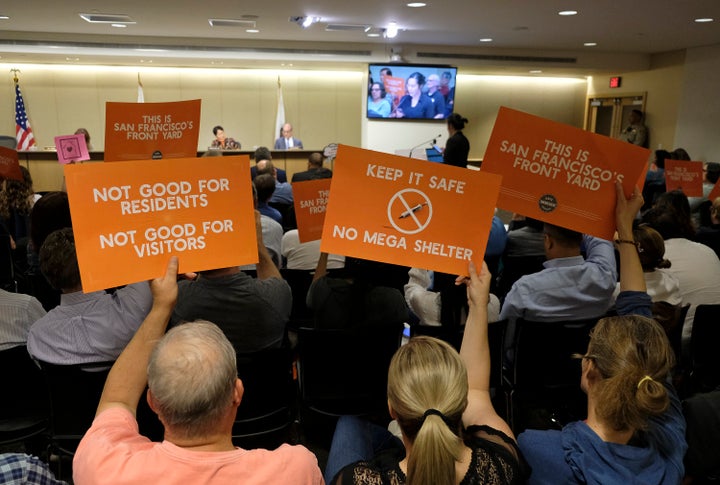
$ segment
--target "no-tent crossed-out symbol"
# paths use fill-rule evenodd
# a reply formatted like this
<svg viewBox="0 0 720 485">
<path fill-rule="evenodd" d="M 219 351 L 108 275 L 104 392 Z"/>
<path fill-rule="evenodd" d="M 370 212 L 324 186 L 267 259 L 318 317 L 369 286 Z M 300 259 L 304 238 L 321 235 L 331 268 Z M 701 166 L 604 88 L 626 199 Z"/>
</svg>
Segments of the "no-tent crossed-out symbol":
<svg viewBox="0 0 720 485">
<path fill-rule="evenodd" d="M 408 188 L 400 191 L 393 195 L 388 204 L 387 211 L 387 215 L 391 224 L 395 229 L 404 234 L 415 234 L 424 230 L 429 224 L 432 218 L 433 210 L 431 201 L 427 195 L 421 191 L 416 189 Z"/>
</svg>

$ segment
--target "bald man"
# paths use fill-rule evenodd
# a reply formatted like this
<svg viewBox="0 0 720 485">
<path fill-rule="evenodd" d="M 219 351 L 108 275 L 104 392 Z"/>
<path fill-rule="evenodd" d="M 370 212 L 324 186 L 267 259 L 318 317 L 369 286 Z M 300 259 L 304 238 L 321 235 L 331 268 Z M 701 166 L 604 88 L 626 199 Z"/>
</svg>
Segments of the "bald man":
<svg viewBox="0 0 720 485">
<path fill-rule="evenodd" d="M 282 126 L 279 138 L 275 142 L 274 149 L 277 150 L 298 149 L 302 149 L 303 147 L 302 141 L 298 139 L 293 137 L 293 128 L 291 124 L 287 123 Z"/>
<path fill-rule="evenodd" d="M 440 77 L 436 74 L 430 74 L 427 78 L 426 82 L 427 88 L 427 94 L 431 99 L 433 103 L 434 114 L 433 118 L 438 119 L 443 119 L 445 116 L 445 98 L 439 90 L 440 84 Z"/>
</svg>

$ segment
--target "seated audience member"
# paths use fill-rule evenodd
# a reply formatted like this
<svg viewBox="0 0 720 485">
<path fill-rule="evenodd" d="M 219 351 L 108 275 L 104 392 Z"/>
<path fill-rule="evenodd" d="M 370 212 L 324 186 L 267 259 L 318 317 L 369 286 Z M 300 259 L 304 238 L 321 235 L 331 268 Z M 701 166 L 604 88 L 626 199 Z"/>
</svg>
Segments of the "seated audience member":
<svg viewBox="0 0 720 485">
<path fill-rule="evenodd" d="M 355 485 L 421 483 L 442 485 L 465 484 L 519 484 L 524 482 L 530 471 L 521 456 L 510 427 L 494 410 L 489 391 L 490 364 L 487 329 L 487 306 L 491 277 L 485 264 L 479 273 L 471 262 L 468 277 L 461 280 L 466 282 L 469 313 L 459 354 L 447 343 L 428 337 L 415 337 L 397 351 L 391 362 L 388 377 L 388 404 L 391 416 L 398 421 L 402 437 L 400 441 L 383 428 L 350 416 L 341 417 L 336 427 L 325 473 L 327 484 Z"/>
<path fill-rule="evenodd" d="M 667 269 L 672 266 L 671 261 L 665 258 L 665 246 L 662 236 L 650 226 L 641 225 L 633 229 L 633 240 L 637 247 L 645 281 L 647 293 L 653 302 L 665 302 L 671 305 L 682 305 L 682 298 L 680 290 L 680 284 L 676 276 Z M 614 296 L 617 297 L 620 291 L 620 283 L 617 283 Z"/>
<path fill-rule="evenodd" d="M 275 190 L 276 182 L 273 176 L 269 174 L 262 174 L 264 175 L 259 175 L 252 181 L 257 191 L 257 210 L 263 215 L 269 217 L 281 225 L 283 221 L 281 213 L 276 209 L 270 206 L 269 202 L 273 195 Z"/>
<path fill-rule="evenodd" d="M 21 239 L 28 238 L 30 230 L 30 217 L 32 208 L 34 204 L 39 197 L 34 194 L 32 178 L 28 169 L 23 166 L 19 166 L 23 177 L 23 180 L 7 179 L 0 181 L 0 225 L 4 226 L 11 236 L 14 243 L 19 243 Z"/>
<path fill-rule="evenodd" d="M 164 276 L 152 281 L 153 301 L 152 309 L 136 334 L 109 373 L 92 426 L 81 441 L 73 460 L 74 484 L 81 485 L 102 483 L 115 484 L 224 484 L 233 483 L 256 484 L 276 483 L 320 485 L 322 477 L 313 454 L 301 446 L 282 445 L 276 451 L 238 449 L 232 442 L 232 427 L 243 396 L 243 385 L 237 376 L 235 350 L 217 326 L 207 322 L 193 322 L 165 331 L 178 295 L 176 279 L 178 261 L 172 257 Z M 147 386 L 146 398 L 165 428 L 165 440 L 161 443 L 156 443 L 139 434 L 135 413 Z"/>
<path fill-rule="evenodd" d="M 54 475 L 50 470 L 47 464 L 36 457 L 22 453 L 2 453 L 0 456 L 0 483 L 11 485 L 67 485 L 65 481 L 56 480 Z"/>
<path fill-rule="evenodd" d="M 389 118 L 392 110 L 391 104 L 386 97 L 387 95 L 383 84 L 378 82 L 374 82 L 370 84 L 367 103 L 367 109 L 368 117 L 373 118 Z"/>
<path fill-rule="evenodd" d="M 674 190 L 659 195 L 653 205 L 658 211 L 663 212 L 669 209 L 674 215 L 676 230 L 681 231 L 682 237 L 693 240 L 696 230 L 692 217 L 688 199 L 686 195 L 680 190 Z"/>
<path fill-rule="evenodd" d="M 293 126 L 289 123 L 285 123 L 281 128 L 280 133 L 280 137 L 275 141 L 274 148 L 276 150 L 300 149 L 304 148 L 303 147 L 302 141 L 292 136 L 293 132 Z"/>
<path fill-rule="evenodd" d="M 643 190 L 644 205 L 642 211 L 646 210 L 652 206 L 656 198 L 661 194 L 666 192 L 665 173 L 665 160 L 671 157 L 671 153 L 666 150 L 655 150 L 654 157 L 647 172 Z"/>
<path fill-rule="evenodd" d="M 712 203 L 709 209 L 709 219 L 708 224 L 699 226 L 696 236 L 696 241 L 707 246 L 714 250 L 716 254 L 720 257 L 720 197 L 717 197 Z"/>
<path fill-rule="evenodd" d="M 717 304 L 720 300 L 720 260 L 712 249 L 702 244 L 690 240 L 689 237 L 693 237 L 693 233 L 688 234 L 689 219 L 688 214 L 679 212 L 668 205 L 651 209 L 643 215 L 642 221 L 660 233 L 664 240 L 665 246 L 665 257 L 672 262 L 672 266 L 666 270 L 672 273 L 678 280 L 683 304 L 690 304 L 683 328 L 683 342 L 686 347 L 689 343 L 696 306 L 700 304 Z"/>
<path fill-rule="evenodd" d="M 307 307 L 314 311 L 316 328 L 353 328 L 377 325 L 387 325 L 400 322 L 406 322 L 408 318 L 408 310 L 401 292 L 395 288 L 385 286 L 383 267 L 388 266 L 383 263 L 346 257 L 344 269 L 335 271 L 332 276 L 327 273 L 328 253 L 321 253 L 312 283 L 308 292 L 306 300 Z"/>
<path fill-rule="evenodd" d="M 218 125 L 213 128 L 213 133 L 216 138 L 212 142 L 210 147 L 215 149 L 230 150 L 238 150 L 241 148 L 241 144 L 232 138 L 226 136 L 225 132 L 223 127 Z"/>
<path fill-rule="evenodd" d="M 582 356 L 581 386 L 588 396 L 588 419 L 566 425 L 562 430 L 527 431 L 519 435 L 518 444 L 532 469 L 529 484 L 562 483 L 585 483 L 608 484 L 632 483 L 681 484 L 684 474 L 683 457 L 687 448 L 685 441 L 685 424 L 679 400 L 669 380 L 669 374 L 674 362 L 674 356 L 662 327 L 651 318 L 650 299 L 647 295 L 637 249 L 633 243 L 621 243 L 618 248 L 621 262 L 621 292 L 618 299 L 618 316 L 601 319 L 593 330 L 586 354 Z M 617 183 L 617 229 L 620 240 L 633 241 L 632 222 L 643 202 L 637 188 L 630 199 L 626 199 Z"/>
<path fill-rule="evenodd" d="M 467 300 L 465 288 L 455 285 L 455 277 L 444 273 L 435 272 L 431 277 L 431 272 L 418 268 L 412 268 L 409 272 L 409 280 L 405 287 L 405 299 L 411 311 L 418 317 L 420 325 L 437 326 L 447 326 L 464 325 L 467 318 Z M 488 319 L 491 323 L 499 320 L 500 302 L 496 295 L 490 294 L 488 306 Z"/>
<path fill-rule="evenodd" d="M 686 150 L 682 148 L 677 148 L 671 152 L 670 156 L 669 158 L 673 160 L 690 161 L 692 160 L 690 156 Z"/>
<path fill-rule="evenodd" d="M 257 278 L 253 278 L 242 272 L 238 266 L 201 271 L 195 281 L 182 281 L 179 285 L 179 299 L 172 316 L 172 324 L 200 319 L 212 321 L 220 327 L 238 352 L 249 352 L 281 347 L 284 342 L 285 327 L 289 319 L 292 303 L 292 297 L 289 285 L 284 281 L 263 242 L 261 216 L 256 211 L 256 227 L 259 262 L 256 266 Z"/>
<path fill-rule="evenodd" d="M 83 294 L 77 257 L 72 228 L 66 228 L 54 232 L 47 237 L 40 251 L 40 269 L 52 286 L 62 292 L 60 304 L 34 323 L 30 328 L 27 345 L 29 352 L 35 359 L 55 364 L 68 365 L 110 361 L 114 361 L 130 340 L 150 309 L 153 300 L 146 281 L 125 286 L 110 294 L 102 290 Z"/>
<path fill-rule="evenodd" d="M 47 314 L 39 301 L 34 297 L 29 295 L 18 293 L 13 293 L 0 289 L 0 351 L 6 350 L 14 347 L 26 344 L 29 330 L 32 324 Z"/>
<path fill-rule="evenodd" d="M 332 170 L 323 167 L 323 154 L 319 152 L 314 152 L 309 157 L 306 171 L 295 173 L 292 177 L 292 183 L 310 180 L 323 179 L 332 177 Z"/>
<path fill-rule="evenodd" d="M 251 180 L 257 176 L 257 164 L 263 160 L 267 160 L 271 161 L 272 159 L 271 151 L 267 147 L 261 146 L 255 150 L 254 154 L 254 158 L 255 164 L 251 168 Z M 282 183 L 287 183 L 287 175 L 285 170 L 276 167 L 277 175 L 277 180 Z"/>
<path fill-rule="evenodd" d="M 319 239 L 302 243 L 300 242 L 297 228 L 283 233 L 282 242 L 282 255 L 285 262 L 285 268 L 293 270 L 304 270 L 311 271 L 316 269 L 321 252 Z M 331 254 L 328 256 L 327 269 L 337 269 L 344 268 L 345 256 Z"/>
<path fill-rule="evenodd" d="M 544 264 L 545 269 L 537 273 L 523 276 L 515 282 L 506 297 L 500 315 L 501 320 L 522 318 L 533 321 L 579 320 L 603 315 L 609 309 L 617 275 L 613 248 L 610 242 L 547 223 L 544 227 L 545 252 L 547 260 Z M 581 254 L 581 246 L 584 242 L 586 254 L 585 260 Z"/>
<path fill-rule="evenodd" d="M 261 175 L 268 174 L 272 176 L 275 182 L 275 189 L 271 197 L 268 202 L 273 203 L 287 204 L 292 205 L 293 203 L 293 194 L 291 185 L 286 182 L 280 182 L 277 177 L 277 170 L 274 166 L 271 160 L 261 160 L 256 165 L 256 172 L 258 176 Z"/>
<path fill-rule="evenodd" d="M 508 228 L 506 245 L 502 257 L 502 270 L 498 276 L 497 293 L 502 300 L 517 280 L 522 276 L 542 271 L 545 260 L 544 230 L 544 223 L 536 219 L 514 214 Z"/>
</svg>

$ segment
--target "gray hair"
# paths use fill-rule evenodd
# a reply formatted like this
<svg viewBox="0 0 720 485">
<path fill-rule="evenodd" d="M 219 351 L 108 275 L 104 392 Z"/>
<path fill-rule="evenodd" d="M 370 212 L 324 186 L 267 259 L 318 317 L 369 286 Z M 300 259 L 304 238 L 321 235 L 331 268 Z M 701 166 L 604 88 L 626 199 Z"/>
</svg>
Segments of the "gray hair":
<svg viewBox="0 0 720 485">
<path fill-rule="evenodd" d="M 148 381 L 158 412 L 166 426 L 172 429 L 174 433 L 184 437 L 204 436 L 213 432 L 219 420 L 231 404 L 237 376 L 236 355 L 232 346 L 222 331 L 214 323 L 199 320 L 194 322 L 182 324 L 168 331 L 155 347 L 151 355 L 148 367 Z"/>
</svg>

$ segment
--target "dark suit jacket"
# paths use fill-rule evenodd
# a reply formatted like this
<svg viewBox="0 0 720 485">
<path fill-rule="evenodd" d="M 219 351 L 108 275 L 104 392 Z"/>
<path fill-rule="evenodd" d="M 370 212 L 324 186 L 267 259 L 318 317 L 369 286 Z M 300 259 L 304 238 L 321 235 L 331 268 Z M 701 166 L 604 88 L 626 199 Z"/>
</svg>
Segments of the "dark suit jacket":
<svg viewBox="0 0 720 485">
<path fill-rule="evenodd" d="M 287 182 L 287 178 L 286 171 L 282 169 L 278 168 L 276 168 L 277 172 L 277 178 L 278 182 L 285 183 Z M 250 169 L 251 171 L 251 180 L 253 180 L 257 175 L 257 168 L 254 164 Z"/>
<path fill-rule="evenodd" d="M 279 137 L 275 142 L 274 149 L 277 150 L 285 150 L 286 148 L 285 141 L 284 137 Z M 293 137 L 292 139 L 293 141 L 293 148 L 298 148 L 302 149 L 303 147 L 302 141 L 298 139 Z"/>
<path fill-rule="evenodd" d="M 295 173 L 292 177 L 292 182 L 299 182 L 312 180 L 323 179 L 332 177 L 332 170 L 325 168 L 318 168 L 320 169 L 309 170 L 302 172 Z"/>
</svg>

